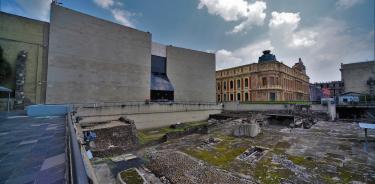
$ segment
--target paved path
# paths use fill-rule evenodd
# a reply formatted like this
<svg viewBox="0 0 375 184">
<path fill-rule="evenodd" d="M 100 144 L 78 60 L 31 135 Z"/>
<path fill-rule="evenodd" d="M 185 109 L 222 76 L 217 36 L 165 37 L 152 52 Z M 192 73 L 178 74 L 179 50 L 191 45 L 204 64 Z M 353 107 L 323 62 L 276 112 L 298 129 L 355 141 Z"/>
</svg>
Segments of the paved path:
<svg viewBox="0 0 375 184">
<path fill-rule="evenodd" d="M 10 113 L 7 118 L 0 114 L 0 184 L 5 183 L 19 184 L 26 183 L 65 183 L 66 179 L 66 163 L 67 165 L 65 150 L 66 146 L 65 121 L 65 117 L 52 117 L 34 118 L 22 116 Z"/>
</svg>

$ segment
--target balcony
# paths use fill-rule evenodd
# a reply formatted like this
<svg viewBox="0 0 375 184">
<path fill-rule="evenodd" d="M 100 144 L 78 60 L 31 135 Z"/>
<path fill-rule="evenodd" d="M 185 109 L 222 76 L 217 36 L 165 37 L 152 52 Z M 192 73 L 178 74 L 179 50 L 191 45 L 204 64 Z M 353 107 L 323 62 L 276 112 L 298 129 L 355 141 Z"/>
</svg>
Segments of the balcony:
<svg viewBox="0 0 375 184">
<path fill-rule="evenodd" d="M 258 88 L 256 89 L 261 90 L 270 90 L 268 89 L 272 90 L 271 89 L 281 90 L 282 88 L 282 86 L 280 85 L 265 85 L 263 86 L 258 86 Z"/>
</svg>

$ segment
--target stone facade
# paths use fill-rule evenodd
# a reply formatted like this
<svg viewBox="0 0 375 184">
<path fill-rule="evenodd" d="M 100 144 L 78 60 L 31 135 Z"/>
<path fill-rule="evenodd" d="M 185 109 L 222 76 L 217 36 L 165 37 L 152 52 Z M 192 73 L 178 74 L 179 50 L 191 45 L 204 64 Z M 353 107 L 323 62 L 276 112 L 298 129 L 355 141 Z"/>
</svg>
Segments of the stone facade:
<svg viewBox="0 0 375 184">
<path fill-rule="evenodd" d="M 218 102 L 229 101 L 239 101 L 244 102 L 248 101 L 252 102 L 259 101 L 309 101 L 309 78 L 305 72 L 305 68 L 301 60 L 292 67 L 292 68 L 282 63 L 275 60 L 265 62 L 262 59 L 262 62 L 250 64 L 232 68 L 216 71 L 216 96 Z"/>
<path fill-rule="evenodd" d="M 366 62 L 353 63 L 345 64 L 341 64 L 341 76 L 345 86 L 344 89 L 345 92 L 355 92 L 364 94 L 368 94 L 375 95 L 374 86 L 370 84 L 373 84 L 372 80 L 375 80 L 375 61 L 368 61 Z"/>
</svg>

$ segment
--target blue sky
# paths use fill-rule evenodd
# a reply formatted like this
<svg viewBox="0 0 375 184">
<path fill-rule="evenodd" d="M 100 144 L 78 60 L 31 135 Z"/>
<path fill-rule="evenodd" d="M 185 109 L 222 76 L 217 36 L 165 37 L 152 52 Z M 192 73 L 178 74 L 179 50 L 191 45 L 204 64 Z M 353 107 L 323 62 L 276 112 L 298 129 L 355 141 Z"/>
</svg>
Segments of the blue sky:
<svg viewBox="0 0 375 184">
<path fill-rule="evenodd" d="M 129 0 L 59 0 L 63 6 L 104 19 L 152 33 L 153 40 L 160 43 L 216 53 L 217 69 L 221 69 L 256 62 L 262 50 L 271 49 L 279 61 L 291 66 L 301 58 L 307 67 L 307 71 L 311 82 L 340 80 L 340 63 L 347 63 L 374 60 L 375 56 L 374 25 L 375 10 L 374 0 L 269 0 L 262 1 L 248 0 Z M 49 20 L 49 0 L 1 0 L 1 11 L 7 12 L 45 21 Z"/>
</svg>

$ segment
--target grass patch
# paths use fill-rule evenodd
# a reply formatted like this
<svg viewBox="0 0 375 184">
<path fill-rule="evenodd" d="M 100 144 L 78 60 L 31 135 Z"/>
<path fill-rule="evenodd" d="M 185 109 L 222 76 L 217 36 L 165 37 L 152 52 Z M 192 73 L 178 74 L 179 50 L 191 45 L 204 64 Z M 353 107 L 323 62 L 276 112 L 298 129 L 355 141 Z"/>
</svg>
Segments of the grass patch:
<svg viewBox="0 0 375 184">
<path fill-rule="evenodd" d="M 124 171 L 120 174 L 123 181 L 127 182 L 125 183 L 134 184 L 143 184 L 143 180 L 136 170 L 134 169 L 130 169 L 125 171 Z"/>
<path fill-rule="evenodd" d="M 312 158 L 310 159 L 300 156 L 298 156 L 288 155 L 288 159 L 292 161 L 294 164 L 302 166 L 308 168 L 312 169 L 316 167 L 316 163 L 315 162 Z"/>
<path fill-rule="evenodd" d="M 141 144 L 147 144 L 147 143 L 160 140 L 166 133 L 172 132 L 176 132 L 183 131 L 188 128 L 199 126 L 206 124 L 207 124 L 207 121 L 194 121 L 196 122 L 183 123 L 182 127 L 176 128 L 165 127 L 153 129 L 138 130 L 138 137 Z"/>
<path fill-rule="evenodd" d="M 201 160 L 208 162 L 210 164 L 217 166 L 221 168 L 227 168 L 234 159 L 239 155 L 245 151 L 248 147 L 240 146 L 233 146 L 232 143 L 234 142 L 235 138 L 230 136 L 221 135 L 217 135 L 218 138 L 222 139 L 222 142 L 219 143 L 215 146 L 214 146 L 212 150 L 208 150 L 190 149 L 184 150 L 186 153 Z"/>
<path fill-rule="evenodd" d="M 293 175 L 293 171 L 292 173 L 289 169 L 281 168 L 277 168 L 277 170 L 276 170 L 273 168 L 278 166 L 276 165 L 271 162 L 271 158 L 267 157 L 268 158 L 264 158 L 259 161 L 258 162 L 255 168 L 254 173 L 255 177 L 262 183 L 273 184 L 277 184 L 281 183 L 282 179 L 286 179 Z"/>
<path fill-rule="evenodd" d="M 239 102 L 242 104 L 290 104 L 305 105 L 310 105 L 313 103 L 309 101 L 253 101 L 251 102 Z"/>
</svg>

